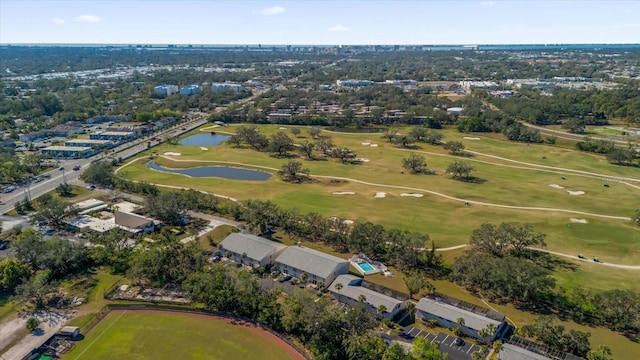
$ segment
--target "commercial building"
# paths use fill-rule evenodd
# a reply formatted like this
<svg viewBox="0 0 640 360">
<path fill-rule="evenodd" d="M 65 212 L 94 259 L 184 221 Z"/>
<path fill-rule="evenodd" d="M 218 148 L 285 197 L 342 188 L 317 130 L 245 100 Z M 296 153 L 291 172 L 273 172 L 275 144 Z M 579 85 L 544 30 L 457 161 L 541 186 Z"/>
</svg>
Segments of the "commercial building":
<svg viewBox="0 0 640 360">
<path fill-rule="evenodd" d="M 82 139 L 75 139 L 71 140 L 65 141 L 65 147 L 80 147 L 101 148 L 111 148 L 114 144 L 109 140 L 102 140 Z"/>
<path fill-rule="evenodd" d="M 161 223 L 156 220 L 132 213 L 116 210 L 114 213 L 114 224 L 118 227 L 124 230 L 128 231 L 132 233 L 137 233 L 141 232 L 146 233 L 150 233 L 156 230 L 156 229 Z"/>
<path fill-rule="evenodd" d="M 88 124 L 95 124 L 109 122 L 126 122 L 130 121 L 130 117 L 129 116 L 121 115 L 102 115 L 100 116 L 95 116 L 86 120 L 87 125 Z"/>
<path fill-rule="evenodd" d="M 231 260 L 256 268 L 263 267 L 274 262 L 275 258 L 285 250 L 286 246 L 276 242 L 260 237 L 254 235 L 238 233 L 232 233 L 223 240 L 220 244 L 222 253 L 227 255 Z"/>
<path fill-rule="evenodd" d="M 406 306 L 406 299 L 398 299 L 363 286 L 363 279 L 353 275 L 347 274 L 337 276 L 328 289 L 331 294 L 336 300 L 349 305 L 355 305 L 359 303 L 363 303 L 368 311 L 377 316 L 387 318 L 393 320 Z"/>
<path fill-rule="evenodd" d="M 101 210 L 105 209 L 109 206 L 103 201 L 92 198 L 74 204 L 78 211 L 80 215 L 87 214 L 87 213 Z"/>
<path fill-rule="evenodd" d="M 181 95 L 186 96 L 192 95 L 195 94 L 202 93 L 203 89 L 202 86 L 193 84 L 191 85 L 187 85 L 182 87 L 180 91 Z"/>
<path fill-rule="evenodd" d="M 336 82 L 338 86 L 343 87 L 361 87 L 370 86 L 375 84 L 375 82 L 368 80 L 359 80 L 349 79 L 347 80 L 337 80 Z"/>
<path fill-rule="evenodd" d="M 212 83 L 211 88 L 212 92 L 229 91 L 237 92 L 238 93 L 243 91 L 243 87 L 241 85 L 233 83 Z"/>
<path fill-rule="evenodd" d="M 89 156 L 93 154 L 93 150 L 89 147 L 63 146 L 50 146 L 42 149 L 41 151 L 43 155 L 48 155 L 54 158 L 70 158 L 74 159 L 83 158 Z"/>
<path fill-rule="evenodd" d="M 550 360 L 551 358 L 528 350 L 511 344 L 505 343 L 502 348 L 499 354 L 501 360 Z"/>
<path fill-rule="evenodd" d="M 416 314 L 416 318 L 427 320 L 434 319 L 439 326 L 450 328 L 460 327 L 460 330 L 465 334 L 485 342 L 492 341 L 502 330 L 505 326 L 504 315 L 491 310 L 485 309 L 450 298 L 444 297 L 424 297 L 418 302 Z M 489 329 L 493 329 L 492 333 L 487 337 L 481 337 L 478 332 L 483 329 Z M 465 321 L 460 325 L 458 319 Z"/>
<path fill-rule="evenodd" d="M 114 228 L 116 228 L 115 224 L 106 220 L 99 219 L 85 214 L 72 219 L 65 222 L 70 229 L 76 232 L 86 232 L 105 233 Z"/>
<path fill-rule="evenodd" d="M 179 89 L 177 85 L 173 85 L 165 84 L 166 85 L 162 85 L 154 87 L 154 92 L 159 95 L 164 96 L 170 96 L 170 95 L 178 93 Z"/>
<path fill-rule="evenodd" d="M 102 132 L 94 133 L 90 134 L 90 139 L 95 140 L 110 140 L 116 142 L 122 142 L 129 141 L 135 138 L 134 132 L 126 131 L 106 131 Z"/>
<path fill-rule="evenodd" d="M 306 274 L 306 280 L 316 284 L 321 282 L 326 285 L 332 283 L 335 278 L 340 275 L 349 273 L 349 261 L 315 250 L 300 246 L 292 246 L 286 248 L 275 260 L 279 265 L 279 271 L 300 279 Z"/>
</svg>

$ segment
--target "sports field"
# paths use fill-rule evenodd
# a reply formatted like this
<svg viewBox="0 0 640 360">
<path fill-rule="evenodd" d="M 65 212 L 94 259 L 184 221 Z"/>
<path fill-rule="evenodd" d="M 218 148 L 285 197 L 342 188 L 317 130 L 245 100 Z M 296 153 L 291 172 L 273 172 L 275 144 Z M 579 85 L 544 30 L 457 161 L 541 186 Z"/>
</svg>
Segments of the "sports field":
<svg viewBox="0 0 640 360">
<path fill-rule="evenodd" d="M 125 310 L 111 312 L 78 343 L 73 350 L 64 356 L 64 360 L 102 359 L 100 360 L 141 359 L 159 360 L 168 359 L 218 359 L 251 360 L 255 359 L 274 360 L 287 359 L 304 360 L 304 357 L 286 343 L 267 331 L 249 324 L 231 324 L 230 320 L 206 315 L 152 311 Z"/>
</svg>

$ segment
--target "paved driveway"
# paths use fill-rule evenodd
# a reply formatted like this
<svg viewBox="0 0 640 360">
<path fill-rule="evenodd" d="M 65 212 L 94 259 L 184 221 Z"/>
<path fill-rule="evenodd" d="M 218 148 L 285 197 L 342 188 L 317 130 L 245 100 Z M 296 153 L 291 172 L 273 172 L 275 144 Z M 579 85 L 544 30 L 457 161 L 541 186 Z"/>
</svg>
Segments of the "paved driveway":
<svg viewBox="0 0 640 360">
<path fill-rule="evenodd" d="M 448 359 L 455 360 L 471 360 L 471 354 L 475 351 L 479 351 L 480 347 L 469 342 L 465 341 L 465 345 L 459 346 L 454 344 L 455 337 L 447 334 L 441 333 L 437 335 L 429 333 L 411 326 L 403 328 L 403 333 L 400 337 L 412 342 L 416 337 L 424 337 L 432 343 L 437 341 L 440 344 L 439 349 L 448 354 Z"/>
</svg>

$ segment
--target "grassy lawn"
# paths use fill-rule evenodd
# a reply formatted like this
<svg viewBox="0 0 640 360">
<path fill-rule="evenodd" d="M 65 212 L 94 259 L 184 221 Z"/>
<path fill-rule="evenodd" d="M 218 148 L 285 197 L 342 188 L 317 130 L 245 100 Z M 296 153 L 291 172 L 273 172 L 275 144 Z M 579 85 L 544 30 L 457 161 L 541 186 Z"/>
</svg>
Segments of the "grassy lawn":
<svg viewBox="0 0 640 360">
<path fill-rule="evenodd" d="M 215 244 L 219 244 L 223 240 L 230 234 L 235 231 L 237 231 L 235 227 L 228 225 L 221 225 L 208 232 L 198 238 L 198 243 L 201 249 L 206 250 L 212 250 L 215 248 L 211 244 L 209 240 L 210 238 Z"/>
<path fill-rule="evenodd" d="M 63 357 L 72 360 L 79 359 L 198 359 L 254 359 L 277 360 L 290 358 L 284 351 L 261 337 L 240 326 L 231 325 L 213 318 L 183 314 L 132 312 L 113 312 L 108 315 L 68 354 Z"/>
</svg>

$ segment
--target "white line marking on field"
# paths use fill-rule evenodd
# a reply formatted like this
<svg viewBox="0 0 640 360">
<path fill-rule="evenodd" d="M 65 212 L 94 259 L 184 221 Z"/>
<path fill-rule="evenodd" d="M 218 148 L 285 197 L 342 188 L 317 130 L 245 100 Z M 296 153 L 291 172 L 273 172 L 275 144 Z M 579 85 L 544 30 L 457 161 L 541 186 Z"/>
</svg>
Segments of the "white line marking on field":
<svg viewBox="0 0 640 360">
<path fill-rule="evenodd" d="M 98 337 L 91 342 L 86 349 L 82 351 L 74 360 L 76 360 L 80 358 L 87 350 L 91 348 L 91 347 L 96 341 L 100 339 L 102 335 L 116 323 L 127 311 L 128 310 L 124 310 L 118 317 L 117 319 L 113 321 L 110 325 L 99 334 Z"/>
</svg>

